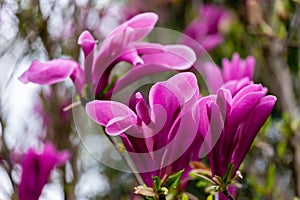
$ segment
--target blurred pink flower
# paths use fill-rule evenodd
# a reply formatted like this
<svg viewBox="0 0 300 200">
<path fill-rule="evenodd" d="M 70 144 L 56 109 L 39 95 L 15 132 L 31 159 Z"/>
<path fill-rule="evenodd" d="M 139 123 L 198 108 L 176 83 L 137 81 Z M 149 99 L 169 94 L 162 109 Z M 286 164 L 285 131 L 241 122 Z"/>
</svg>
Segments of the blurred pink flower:
<svg viewBox="0 0 300 200">
<path fill-rule="evenodd" d="M 105 98 L 110 98 L 112 91 L 116 91 L 125 87 L 129 84 L 147 75 L 159 72 L 173 70 L 185 70 L 192 66 L 196 59 L 194 52 L 186 46 L 182 45 L 163 45 L 152 43 L 141 42 L 152 30 L 159 17 L 154 13 L 144 13 L 135 16 L 117 27 L 105 38 L 98 53 L 94 59 L 94 51 L 97 43 L 93 37 L 88 31 L 84 31 L 79 37 L 78 42 L 82 47 L 85 56 L 84 69 L 78 63 L 68 59 L 56 59 L 42 63 L 38 61 L 34 61 L 28 70 L 23 73 L 19 79 L 24 83 L 31 82 L 41 84 L 52 84 L 62 81 L 68 77 L 72 79 L 79 95 L 87 99 L 95 97 L 104 98 L 102 93 L 112 82 L 112 85 Z M 126 75 L 114 82 L 111 76 L 112 69 L 121 61 L 129 63 L 133 66 Z M 86 86 L 90 87 L 90 91 L 86 92 Z M 93 97 L 87 97 L 88 93 L 92 93 Z"/>
<path fill-rule="evenodd" d="M 196 77 L 191 73 L 187 72 L 177 74 L 166 81 L 157 83 L 150 89 L 149 96 L 149 107 L 140 93 L 136 93 L 136 104 L 132 110 L 124 104 L 112 101 L 95 100 L 86 105 L 86 110 L 89 117 L 102 126 L 105 126 L 106 133 L 111 136 L 120 136 L 132 160 L 146 185 L 152 187 L 152 176 L 158 176 L 162 178 L 184 169 L 183 178 L 187 176 L 190 168 L 188 163 L 192 160 L 198 160 L 198 154 L 197 147 L 201 138 L 197 128 L 199 122 L 196 102 L 200 96 Z"/>
<path fill-rule="evenodd" d="M 188 38 L 183 38 L 182 43 L 186 45 L 191 47 L 196 53 L 198 55 L 202 54 L 204 50 L 208 51 L 213 49 L 220 45 L 223 41 L 223 36 L 220 30 L 220 24 L 225 21 L 228 17 L 228 12 L 222 8 L 214 5 L 203 5 L 199 7 L 198 15 L 199 14 L 197 18 L 192 21 L 186 28 L 183 33 L 185 34 L 197 42 L 197 43 L 193 42 Z M 200 48 L 199 43 L 201 46 Z"/>
<path fill-rule="evenodd" d="M 70 153 L 68 151 L 64 151 L 58 152 L 52 144 L 45 144 L 44 148 L 42 152 L 38 152 L 33 149 L 29 149 L 25 155 L 22 162 L 22 174 L 21 181 L 19 185 L 19 196 L 20 200 L 38 200 L 45 185 L 48 181 L 51 171 L 57 166 L 63 165 L 70 157 Z"/>
</svg>

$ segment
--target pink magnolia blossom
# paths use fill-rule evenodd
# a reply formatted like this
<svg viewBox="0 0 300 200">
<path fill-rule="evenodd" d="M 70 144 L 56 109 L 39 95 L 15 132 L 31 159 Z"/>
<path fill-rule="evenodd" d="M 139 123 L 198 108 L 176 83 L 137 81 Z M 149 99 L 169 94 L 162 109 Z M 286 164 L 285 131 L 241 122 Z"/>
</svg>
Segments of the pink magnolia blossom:
<svg viewBox="0 0 300 200">
<path fill-rule="evenodd" d="M 162 45 L 153 43 L 141 42 L 152 30 L 159 17 L 154 13 L 142 13 L 134 17 L 115 28 L 106 38 L 103 42 L 97 54 L 95 52 L 96 42 L 92 35 L 88 31 L 84 31 L 79 37 L 78 42 L 81 46 L 85 56 L 84 69 L 78 63 L 68 59 L 56 59 L 45 62 L 34 61 L 31 65 L 28 70 L 23 73 L 19 79 L 24 83 L 31 82 L 39 84 L 52 84 L 62 81 L 70 76 L 80 96 L 89 99 L 86 93 L 90 92 L 95 97 L 101 98 L 109 98 L 112 92 L 119 90 L 125 87 L 129 84 L 145 76 L 160 72 L 172 70 L 185 70 L 192 66 L 196 58 L 194 53 L 189 47 L 182 45 Z M 118 77 L 117 82 L 114 83 L 111 77 L 111 73 L 114 67 L 121 61 L 131 64 L 132 66 L 128 73 L 122 77 Z M 111 84 L 112 82 L 112 86 L 105 97 L 102 92 Z M 85 85 L 89 87 L 91 91 L 86 91 Z"/>
<path fill-rule="evenodd" d="M 207 63 L 201 64 L 201 71 L 202 71 L 207 83 L 209 88 L 212 93 L 216 93 L 220 87 L 221 88 L 224 84 L 227 85 L 232 85 L 230 86 L 225 86 L 228 87 L 233 87 L 234 84 L 241 84 L 248 80 L 248 82 L 252 80 L 253 80 L 253 76 L 256 62 L 253 56 L 249 56 L 244 59 L 240 58 L 239 54 L 235 53 L 234 53 L 231 60 L 227 59 L 228 58 L 223 58 L 222 63 L 222 69 L 213 63 Z M 229 83 L 230 81 L 235 80 L 241 80 L 244 79 L 244 81 L 242 82 L 233 82 Z"/>
<path fill-rule="evenodd" d="M 86 110 L 90 118 L 100 125 L 105 127 L 105 132 L 111 136 L 120 136 L 131 158 L 143 180 L 147 186 L 151 187 L 152 183 L 152 176 L 158 176 L 162 178 L 167 175 L 170 175 L 183 169 L 186 169 L 182 177 L 186 177 L 189 171 L 189 161 L 198 159 L 198 153 L 197 148 L 201 138 L 197 128 L 199 121 L 197 113 L 197 100 L 200 96 L 196 77 L 191 73 L 187 72 L 177 74 L 166 81 L 157 83 L 150 89 L 148 105 L 140 93 L 135 94 L 136 102 L 133 110 L 121 103 L 112 101 L 97 100 L 90 102 L 86 105 Z"/>
<path fill-rule="evenodd" d="M 208 51 L 213 49 L 220 45 L 223 41 L 223 36 L 219 29 L 222 22 L 228 18 L 228 12 L 222 8 L 214 5 L 203 5 L 199 7 L 199 16 L 188 25 L 184 31 L 184 35 L 185 34 L 197 42 L 197 43 L 192 42 L 190 38 L 184 38 L 182 42 L 187 45 L 191 47 L 198 55 L 202 54 L 204 50 Z M 200 44 L 202 48 L 199 47 L 199 43 Z"/>
<path fill-rule="evenodd" d="M 254 84 L 245 80 L 236 80 L 228 82 L 227 86 L 235 86 L 230 88 L 225 86 L 218 90 L 217 94 L 210 97 L 205 97 L 207 100 L 203 103 L 199 102 L 199 109 L 201 113 L 200 132 L 205 136 L 206 134 L 215 135 L 219 135 L 219 139 L 213 147 L 212 151 L 208 155 L 213 177 L 216 175 L 223 177 L 230 163 L 234 163 L 234 176 L 249 149 L 254 139 L 262 126 L 270 114 L 276 102 L 276 97 L 271 95 L 266 95 L 267 89 L 258 84 Z M 213 127 L 210 127 L 211 121 L 213 119 Z"/>
<path fill-rule="evenodd" d="M 21 181 L 19 185 L 19 196 L 20 200 L 38 200 L 44 187 L 48 181 L 51 171 L 57 166 L 63 165 L 69 158 L 71 154 L 67 151 L 58 152 L 53 145 L 49 144 L 45 144 L 44 148 L 42 152 L 38 152 L 33 149 L 29 149 L 25 155 L 22 162 L 22 174 Z"/>
</svg>

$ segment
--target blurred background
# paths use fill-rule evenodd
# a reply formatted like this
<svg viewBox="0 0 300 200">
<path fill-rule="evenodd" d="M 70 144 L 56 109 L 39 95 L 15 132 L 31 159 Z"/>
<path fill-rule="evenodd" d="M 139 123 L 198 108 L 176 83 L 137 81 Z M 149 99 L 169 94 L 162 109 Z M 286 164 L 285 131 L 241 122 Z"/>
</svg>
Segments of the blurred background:
<svg viewBox="0 0 300 200">
<path fill-rule="evenodd" d="M 0 0 L 0 168 L 0 200 L 17 199 L 17 186 L 20 181 L 22 155 L 31 147 L 39 148 L 45 141 L 51 141 L 59 150 L 69 149 L 73 155 L 68 163 L 51 174 L 51 181 L 46 186 L 40 199 L 113 199 L 129 199 L 137 183 L 132 174 L 118 171 L 104 165 L 95 158 L 94 154 L 104 154 L 114 156 L 109 153 L 111 146 L 101 144 L 97 152 L 92 153 L 82 143 L 74 125 L 72 111 L 62 111 L 72 100 L 73 86 L 68 81 L 51 86 L 25 85 L 18 81 L 17 77 L 36 59 L 44 61 L 61 57 L 71 58 L 83 63 L 83 55 L 76 40 L 82 31 L 89 30 L 100 43 L 112 29 L 136 14 L 148 11 L 156 12 L 160 18 L 157 26 L 174 30 L 184 33 L 200 43 L 209 54 L 215 63 L 222 67 L 222 58 L 230 59 L 236 51 L 243 59 L 252 54 L 256 59 L 255 82 L 260 83 L 269 88 L 269 93 L 277 96 L 278 102 L 271 116 L 258 135 L 240 170 L 244 177 L 240 182 L 243 186 L 238 192 L 238 199 L 300 199 L 300 67 L 299 63 L 300 53 L 300 2 L 295 0 L 221 0 L 209 1 L 187 0 L 127 0 L 60 0 Z M 190 192 L 196 194 L 204 190 L 201 185 L 188 187 Z M 195 50 L 198 55 L 202 53 Z"/>
</svg>

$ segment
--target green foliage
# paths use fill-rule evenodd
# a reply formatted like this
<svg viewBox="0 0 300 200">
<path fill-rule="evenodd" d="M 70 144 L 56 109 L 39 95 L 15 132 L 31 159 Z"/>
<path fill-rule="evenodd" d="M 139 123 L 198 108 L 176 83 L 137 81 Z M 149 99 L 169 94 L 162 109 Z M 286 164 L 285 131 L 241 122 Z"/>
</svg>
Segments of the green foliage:
<svg viewBox="0 0 300 200">
<path fill-rule="evenodd" d="M 178 200 L 182 199 L 184 200 L 188 198 L 187 195 L 177 190 L 179 186 L 181 177 L 184 171 L 185 170 L 180 171 L 170 175 L 164 180 L 157 176 L 152 176 L 153 182 L 153 188 L 151 188 L 144 186 L 139 186 L 135 188 L 135 193 L 143 196 L 148 200 L 160 200 L 168 198 L 173 200 L 178 199 Z"/>
<path fill-rule="evenodd" d="M 159 193 L 161 190 L 162 181 L 161 180 L 158 176 L 155 176 L 151 179 L 153 179 L 153 188 L 155 192 Z"/>
<path fill-rule="evenodd" d="M 176 189 L 178 186 L 180 182 L 181 177 L 184 171 L 185 170 L 182 170 L 178 172 L 169 176 L 166 181 L 165 187 L 169 189 Z"/>
<path fill-rule="evenodd" d="M 267 177 L 266 186 L 265 188 L 266 192 L 270 192 L 273 188 L 275 183 L 276 167 L 274 163 L 270 164 L 267 170 Z"/>
</svg>

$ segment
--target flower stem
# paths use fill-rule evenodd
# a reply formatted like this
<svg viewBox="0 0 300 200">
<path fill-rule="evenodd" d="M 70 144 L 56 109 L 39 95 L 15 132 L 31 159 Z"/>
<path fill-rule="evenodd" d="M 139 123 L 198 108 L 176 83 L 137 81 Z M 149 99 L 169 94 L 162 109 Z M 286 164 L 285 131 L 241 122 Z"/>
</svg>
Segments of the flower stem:
<svg viewBox="0 0 300 200">
<path fill-rule="evenodd" d="M 124 152 L 123 154 L 118 147 L 117 143 L 112 139 L 109 135 L 105 134 L 108 139 L 112 144 L 114 147 L 120 154 L 122 158 L 126 164 L 132 172 L 133 173 L 135 178 L 138 183 L 143 184 L 143 180 L 139 177 L 137 173 L 136 174 L 134 168 L 131 164 L 129 160 L 130 159 L 127 159 L 125 155 L 124 156 Z M 99 126 L 102 132 L 105 133 L 105 132 L 102 126 Z"/>
</svg>

